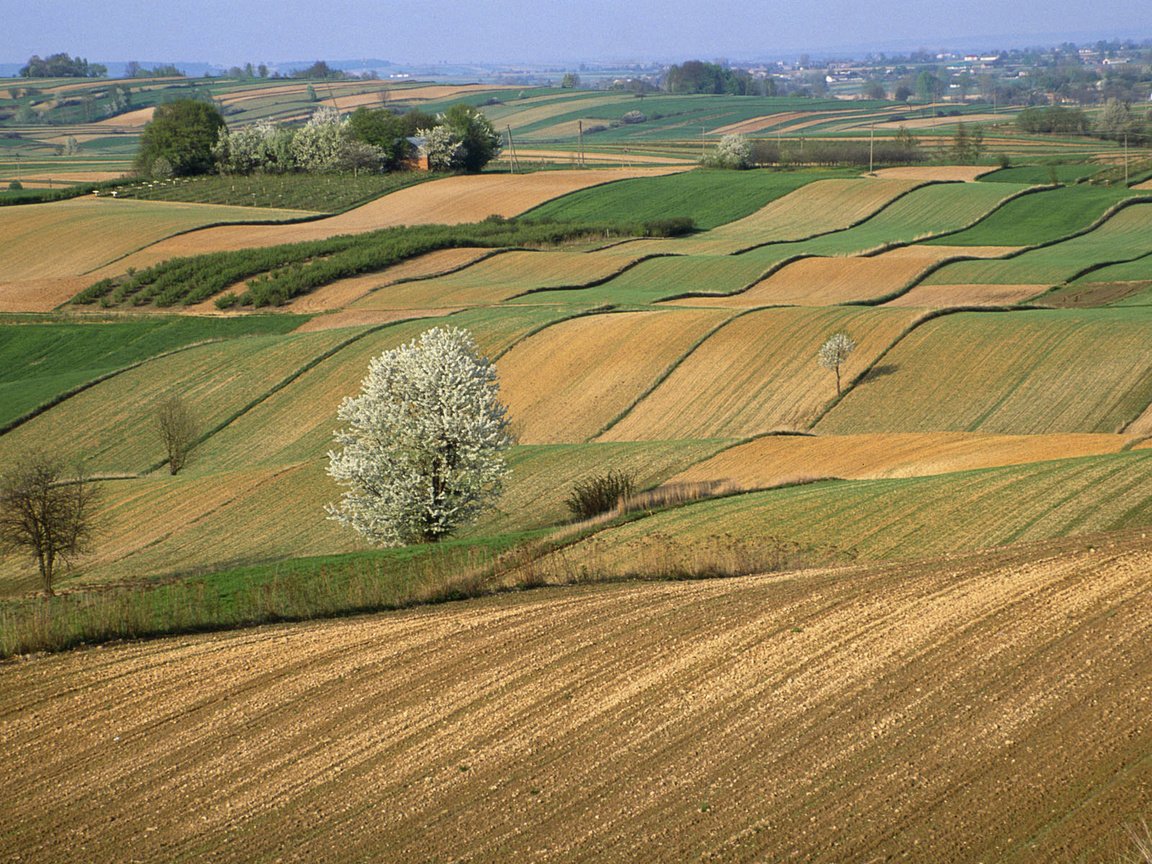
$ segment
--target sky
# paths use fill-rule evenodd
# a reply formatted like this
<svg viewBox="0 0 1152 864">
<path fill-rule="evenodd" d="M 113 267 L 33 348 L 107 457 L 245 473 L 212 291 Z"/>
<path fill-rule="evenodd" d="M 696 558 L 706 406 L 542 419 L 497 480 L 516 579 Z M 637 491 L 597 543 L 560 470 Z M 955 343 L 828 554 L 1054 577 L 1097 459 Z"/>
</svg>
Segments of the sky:
<svg viewBox="0 0 1152 864">
<path fill-rule="evenodd" d="M 403 63 L 539 63 L 578 60 L 760 59 L 855 48 L 898 49 L 961 47 L 973 50 L 1053 44 L 1064 39 L 1152 38 L 1152 2 L 1141 0 L 875 0 L 776 0 L 740 3 L 727 0 L 434 0 L 423 3 L 391 0 L 0 0 L 0 62 L 24 62 L 33 54 L 67 53 L 94 61 L 205 62 L 226 65 L 312 59 L 378 58 Z"/>
</svg>

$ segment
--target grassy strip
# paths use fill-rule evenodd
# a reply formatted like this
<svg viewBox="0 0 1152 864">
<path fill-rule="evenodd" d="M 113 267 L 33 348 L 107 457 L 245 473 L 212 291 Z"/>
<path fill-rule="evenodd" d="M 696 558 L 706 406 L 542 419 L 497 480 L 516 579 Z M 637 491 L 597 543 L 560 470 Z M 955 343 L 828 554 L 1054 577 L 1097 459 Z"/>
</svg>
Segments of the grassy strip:
<svg viewBox="0 0 1152 864">
<path fill-rule="evenodd" d="M 528 224 L 497 220 L 461 225 L 400 226 L 359 235 L 347 235 L 315 241 L 173 259 L 118 280 L 104 279 L 77 295 L 74 303 L 111 305 L 122 304 L 166 306 L 201 302 L 244 280 L 250 280 L 243 294 L 229 293 L 216 302 L 221 308 L 238 304 L 259 307 L 278 305 L 339 279 L 380 271 L 401 261 L 445 248 L 549 245 L 589 237 L 629 232 L 619 226 L 544 223 Z M 643 225 L 631 231 L 645 233 Z"/>
<path fill-rule="evenodd" d="M 252 335 L 288 333 L 308 319 L 301 315 L 261 315 L 230 319 L 175 317 L 76 323 L 55 318 L 24 324 L 0 322 L 0 435 L 75 394 L 145 362 L 195 345 Z"/>
<path fill-rule="evenodd" d="M 806 171 L 786 172 L 763 170 L 746 172 L 697 169 L 693 171 L 659 177 L 630 179 L 578 191 L 539 205 L 520 217 L 530 220 L 577 222 L 656 220 L 674 214 L 691 218 L 701 229 L 709 229 L 747 216 L 771 202 L 807 184 L 818 180 L 852 176 L 848 171 Z"/>
<path fill-rule="evenodd" d="M 117 196 L 145 200 L 304 210 L 328 213 L 338 213 L 406 187 L 445 176 L 426 172 L 404 172 L 384 174 L 366 172 L 358 174 L 259 174 L 247 176 L 210 176 L 179 178 L 163 181 L 141 181 L 119 187 Z"/>
</svg>

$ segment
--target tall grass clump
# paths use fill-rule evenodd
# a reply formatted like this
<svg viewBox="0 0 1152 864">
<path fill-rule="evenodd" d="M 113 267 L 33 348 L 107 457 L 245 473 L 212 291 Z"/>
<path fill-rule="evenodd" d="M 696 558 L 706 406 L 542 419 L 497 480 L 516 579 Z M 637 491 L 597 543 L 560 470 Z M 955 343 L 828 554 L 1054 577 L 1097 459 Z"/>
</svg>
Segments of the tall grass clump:
<svg viewBox="0 0 1152 864">
<path fill-rule="evenodd" d="M 616 509 L 625 500 L 635 493 L 635 481 L 632 473 L 614 470 L 575 483 L 565 503 L 574 518 L 580 520 L 588 519 Z"/>
</svg>

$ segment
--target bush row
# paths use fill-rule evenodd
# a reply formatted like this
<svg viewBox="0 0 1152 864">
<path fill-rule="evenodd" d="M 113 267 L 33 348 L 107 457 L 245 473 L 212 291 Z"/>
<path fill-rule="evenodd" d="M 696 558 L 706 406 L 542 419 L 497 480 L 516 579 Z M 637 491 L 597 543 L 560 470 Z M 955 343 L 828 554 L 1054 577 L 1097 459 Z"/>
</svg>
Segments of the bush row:
<svg viewBox="0 0 1152 864">
<path fill-rule="evenodd" d="M 485 222 L 459 225 L 402 226 L 359 235 L 348 235 L 310 242 L 177 258 L 121 278 L 101 280 L 80 293 L 73 302 L 81 304 L 168 306 L 199 303 L 247 279 L 246 290 L 239 294 L 231 292 L 218 298 L 220 308 L 236 305 L 260 307 L 283 305 L 298 296 L 340 279 L 379 271 L 406 259 L 442 249 L 468 246 L 488 248 L 547 245 L 588 237 L 607 237 L 690 230 L 683 220 L 663 220 L 657 225 L 631 227 L 541 222 L 523 223 L 490 217 Z"/>
</svg>

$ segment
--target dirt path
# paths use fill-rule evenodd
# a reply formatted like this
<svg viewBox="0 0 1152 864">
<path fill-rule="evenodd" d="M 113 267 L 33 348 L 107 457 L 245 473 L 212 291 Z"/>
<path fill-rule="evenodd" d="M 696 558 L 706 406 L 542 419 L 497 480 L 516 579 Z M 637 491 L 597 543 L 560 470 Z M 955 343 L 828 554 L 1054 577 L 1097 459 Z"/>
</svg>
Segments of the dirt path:
<svg viewBox="0 0 1152 864">
<path fill-rule="evenodd" d="M 1056 556 L 1042 546 L 902 567 L 874 567 L 720 581 L 552 590 L 376 617 L 157 641 L 27 660 L 0 667 L 0 730 L 7 802 L 0 814 L 0 860 L 423 861 L 1023 861 L 1118 860 L 1126 825 L 1152 809 L 1152 641 L 1151 545 L 1137 534 L 1124 541 L 1068 544 Z"/>
</svg>

